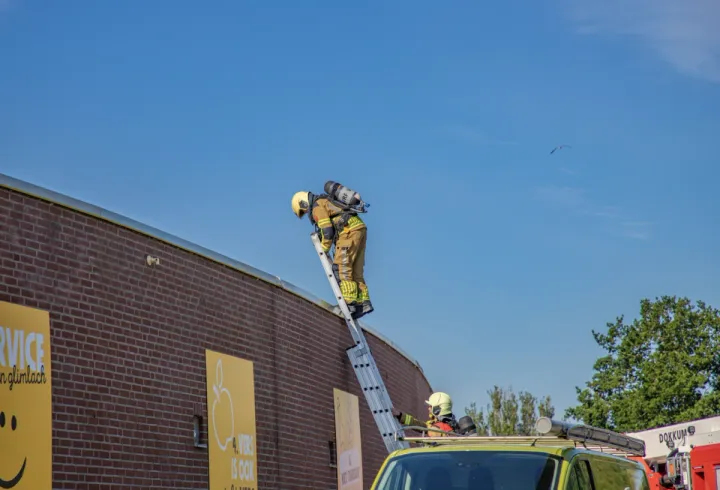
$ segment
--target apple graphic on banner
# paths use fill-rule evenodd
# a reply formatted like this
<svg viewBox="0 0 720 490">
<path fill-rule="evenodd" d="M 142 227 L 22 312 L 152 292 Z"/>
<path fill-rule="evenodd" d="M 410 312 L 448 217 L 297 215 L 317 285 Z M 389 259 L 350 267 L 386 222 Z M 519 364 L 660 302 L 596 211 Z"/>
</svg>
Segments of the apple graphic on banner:
<svg viewBox="0 0 720 490">
<path fill-rule="evenodd" d="M 232 441 L 234 432 L 234 413 L 231 396 L 227 388 L 222 387 L 223 381 L 223 373 L 221 360 L 219 358 L 216 369 L 216 381 L 213 387 L 215 398 L 212 409 L 212 417 L 215 436 L 219 447 L 224 451 L 227 449 L 228 444 Z M 228 435 L 223 440 L 218 434 L 218 421 L 224 421 L 221 433 Z M 220 406 L 220 413 L 226 412 L 221 416 L 216 416 L 216 409 Z M 229 421 L 230 430 L 227 432 L 227 421 Z"/>
</svg>

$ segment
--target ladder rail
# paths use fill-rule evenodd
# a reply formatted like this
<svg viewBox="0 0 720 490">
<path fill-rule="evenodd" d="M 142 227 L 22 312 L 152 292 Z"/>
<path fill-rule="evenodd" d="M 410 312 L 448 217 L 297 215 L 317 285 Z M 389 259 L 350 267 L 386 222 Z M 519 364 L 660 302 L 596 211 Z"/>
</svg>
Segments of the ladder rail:
<svg viewBox="0 0 720 490">
<path fill-rule="evenodd" d="M 346 349 L 346 353 L 353 368 L 364 395 L 388 452 L 409 447 L 409 443 L 397 437 L 397 433 L 404 434 L 403 429 L 399 422 L 392 414 L 392 402 L 362 329 L 352 317 L 343 297 L 332 267 L 329 255 L 323 251 L 321 243 L 317 233 L 312 233 L 311 237 L 325 272 L 355 345 Z"/>
</svg>

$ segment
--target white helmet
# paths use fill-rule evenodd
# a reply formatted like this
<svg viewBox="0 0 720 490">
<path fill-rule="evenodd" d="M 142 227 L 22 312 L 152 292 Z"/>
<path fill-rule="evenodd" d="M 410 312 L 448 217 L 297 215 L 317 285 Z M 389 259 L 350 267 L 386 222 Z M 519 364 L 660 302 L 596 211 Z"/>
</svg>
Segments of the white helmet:
<svg viewBox="0 0 720 490">
<path fill-rule="evenodd" d="M 437 417 L 446 415 L 450 415 L 452 412 L 452 401 L 451 397 L 447 394 L 443 392 L 435 392 L 424 402 L 431 407 L 433 415 Z"/>
<path fill-rule="evenodd" d="M 309 191 L 299 191 L 294 194 L 291 199 L 291 206 L 294 213 L 299 218 L 301 218 L 308 212 L 310 204 L 311 197 Z"/>
</svg>

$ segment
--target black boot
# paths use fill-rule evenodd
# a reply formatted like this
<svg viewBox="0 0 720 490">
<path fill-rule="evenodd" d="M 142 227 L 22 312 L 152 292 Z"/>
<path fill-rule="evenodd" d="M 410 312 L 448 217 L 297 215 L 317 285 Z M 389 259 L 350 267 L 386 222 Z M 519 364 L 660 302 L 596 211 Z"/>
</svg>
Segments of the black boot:
<svg viewBox="0 0 720 490">
<path fill-rule="evenodd" d="M 374 311 L 374 308 L 370 300 L 367 300 L 362 302 L 361 307 L 362 307 L 363 315 L 368 314 Z"/>
<path fill-rule="evenodd" d="M 347 303 L 347 306 L 351 316 L 352 317 L 358 313 L 361 309 L 361 305 L 360 305 L 356 303 Z M 338 314 L 342 316 L 344 316 L 341 309 L 339 305 L 335 305 L 333 308 L 333 313 Z"/>
<path fill-rule="evenodd" d="M 353 319 L 358 319 L 371 312 L 375 310 L 374 309 L 370 301 L 364 301 L 358 306 L 357 311 L 353 316 Z"/>
</svg>

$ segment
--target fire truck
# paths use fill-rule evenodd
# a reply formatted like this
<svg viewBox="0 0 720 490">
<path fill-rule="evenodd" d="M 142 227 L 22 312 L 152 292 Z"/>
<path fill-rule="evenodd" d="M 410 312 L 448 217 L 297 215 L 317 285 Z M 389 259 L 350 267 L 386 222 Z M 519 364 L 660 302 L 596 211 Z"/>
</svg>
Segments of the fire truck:
<svg viewBox="0 0 720 490">
<path fill-rule="evenodd" d="M 644 441 L 646 445 L 646 454 L 644 458 L 632 456 L 630 458 L 642 463 L 646 470 L 651 490 L 720 490 L 720 416 L 707 418 L 626 434 Z"/>
</svg>

